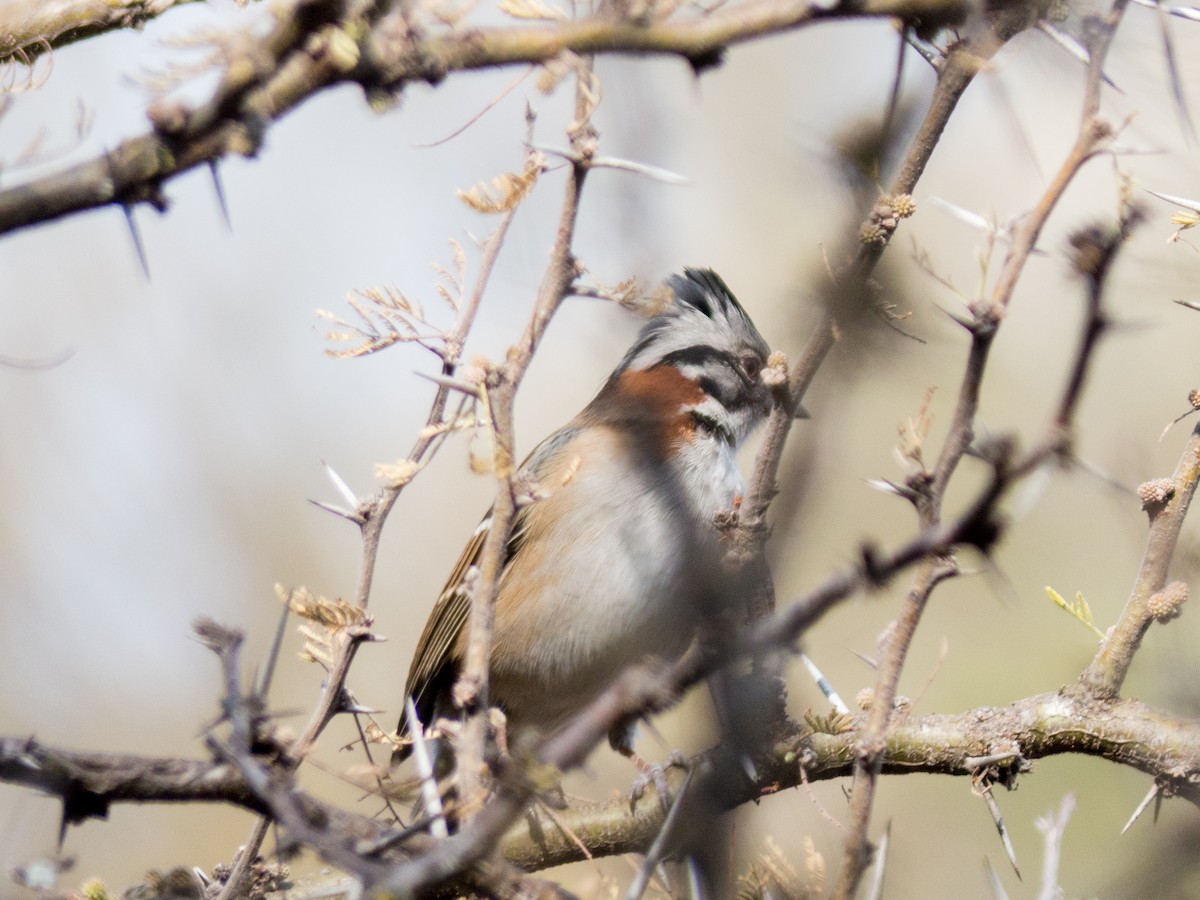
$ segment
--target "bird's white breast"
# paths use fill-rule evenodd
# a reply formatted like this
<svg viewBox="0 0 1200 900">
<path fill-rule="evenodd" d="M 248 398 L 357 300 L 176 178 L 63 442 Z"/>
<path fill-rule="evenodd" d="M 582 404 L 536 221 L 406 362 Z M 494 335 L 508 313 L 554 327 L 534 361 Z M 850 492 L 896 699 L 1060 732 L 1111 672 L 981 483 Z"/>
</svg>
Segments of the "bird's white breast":
<svg viewBox="0 0 1200 900">
<path fill-rule="evenodd" d="M 730 445 L 716 437 L 701 434 L 668 462 L 653 464 L 623 437 L 606 428 L 590 428 L 561 449 L 563 478 L 548 472 L 540 487 L 550 495 L 531 509 L 526 537 L 501 586 L 493 653 L 493 693 L 524 721 L 552 728 L 629 665 L 651 655 L 673 660 L 690 644 L 698 616 L 693 604 L 710 557 L 719 550 L 714 515 L 730 506 L 743 485 Z"/>
</svg>

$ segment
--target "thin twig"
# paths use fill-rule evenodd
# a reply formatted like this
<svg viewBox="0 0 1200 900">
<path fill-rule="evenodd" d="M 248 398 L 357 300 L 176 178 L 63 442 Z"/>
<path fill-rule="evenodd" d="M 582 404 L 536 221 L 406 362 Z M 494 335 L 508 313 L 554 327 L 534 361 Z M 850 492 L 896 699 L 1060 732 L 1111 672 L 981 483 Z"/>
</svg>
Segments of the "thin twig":
<svg viewBox="0 0 1200 900">
<path fill-rule="evenodd" d="M 1144 636 L 1153 620 L 1150 610 L 1151 599 L 1166 585 L 1171 560 L 1178 543 L 1181 528 L 1200 478 L 1200 422 L 1190 435 L 1170 482 L 1165 502 L 1147 504 L 1150 526 L 1142 561 L 1132 591 L 1120 616 L 1094 658 L 1078 681 L 1076 689 L 1101 698 L 1111 698 L 1117 696 Z"/>
<path fill-rule="evenodd" d="M 477 276 L 470 295 L 460 306 L 457 316 L 446 337 L 442 373 L 447 376 L 452 376 L 461 360 L 461 354 L 505 238 L 518 208 L 514 207 L 503 214 L 495 230 L 484 242 Z M 359 525 L 362 545 L 354 605 L 365 610 L 369 602 L 383 527 L 405 485 L 387 486 L 357 506 L 355 522 Z M 296 765 L 302 760 L 340 706 L 344 692 L 345 678 L 364 635 L 352 637 L 342 633 L 337 639 L 335 656 L 315 708 L 305 728 L 292 746 L 290 758 Z M 438 439 L 445 436 L 432 427 L 443 423 L 451 388 L 439 384 L 426 419 L 426 427 L 406 458 L 414 465 L 422 464 L 438 445 Z M 249 867 L 268 831 L 266 818 L 256 823 L 246 841 L 246 851 L 238 859 L 219 900 L 225 900 L 237 896 L 250 872 Z"/>
<path fill-rule="evenodd" d="M 1044 853 L 1042 875 L 1038 900 L 1054 900 L 1063 894 L 1058 885 L 1058 872 L 1061 861 L 1062 845 L 1066 827 L 1074 811 L 1075 805 L 1075 796 L 1068 792 L 1063 798 L 1056 816 L 1049 815 L 1039 818 L 1037 825 L 1044 835 Z"/>
<path fill-rule="evenodd" d="M 578 155 L 570 167 L 555 240 L 530 318 L 520 339 L 508 352 L 505 363 L 489 376 L 487 407 L 493 436 L 493 466 L 498 485 L 488 533 L 483 545 L 468 624 L 466 653 L 459 680 L 454 689 L 456 702 L 469 712 L 458 748 L 457 774 L 464 817 L 469 819 L 484 796 L 483 765 L 487 739 L 488 680 L 496 599 L 517 506 L 514 491 L 515 464 L 513 406 L 518 388 L 550 322 L 578 274 L 572 248 L 581 192 L 588 170 L 587 160 L 594 154 L 594 134 L 587 122 L 591 111 L 584 82 L 591 77 L 591 64 L 583 63 L 577 73 L 576 125 L 570 132 L 571 149 Z"/>
</svg>

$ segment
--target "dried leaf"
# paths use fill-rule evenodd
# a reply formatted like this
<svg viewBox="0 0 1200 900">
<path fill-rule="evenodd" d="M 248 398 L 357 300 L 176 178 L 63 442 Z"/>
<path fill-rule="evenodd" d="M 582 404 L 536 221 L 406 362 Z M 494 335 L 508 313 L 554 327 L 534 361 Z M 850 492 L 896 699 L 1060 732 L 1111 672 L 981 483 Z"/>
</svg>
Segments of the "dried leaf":
<svg viewBox="0 0 1200 900">
<path fill-rule="evenodd" d="M 521 173 L 505 173 L 492 179 L 490 191 L 482 182 L 465 191 L 458 191 L 458 197 L 471 208 L 479 212 L 489 214 L 506 212 L 517 206 L 533 188 L 542 170 L 542 163 L 535 153 L 531 155 Z"/>
<path fill-rule="evenodd" d="M 377 464 L 375 468 L 376 476 L 385 481 L 386 486 L 391 489 L 398 489 L 409 483 L 421 469 L 421 465 L 407 458 L 388 464 Z"/>
<path fill-rule="evenodd" d="M 501 12 L 514 18 L 526 20 L 563 21 L 568 18 L 566 11 L 558 7 L 551 6 L 538 0 L 502 0 L 498 7 Z"/>
<path fill-rule="evenodd" d="M 449 336 L 429 323 L 423 305 L 392 286 L 357 289 L 347 296 L 347 303 L 359 321 L 351 322 L 328 310 L 318 309 L 316 315 L 333 323 L 339 329 L 326 332 L 326 339 L 332 343 L 352 344 L 347 347 L 326 349 L 326 355 L 336 358 L 352 358 L 371 354 L 397 343 L 416 343 L 441 357 Z"/>
<path fill-rule="evenodd" d="M 276 583 L 275 588 L 277 596 L 293 613 L 334 631 L 355 626 L 369 626 L 374 621 L 364 610 L 339 598 L 332 600 L 313 594 L 310 590 L 303 586 L 289 590 Z"/>
<path fill-rule="evenodd" d="M 298 626 L 299 633 L 306 638 L 303 650 L 298 654 L 301 660 L 308 662 L 315 662 L 327 669 L 332 669 L 334 654 L 331 641 L 332 633 L 327 630 L 319 631 L 307 625 Z"/>
<path fill-rule="evenodd" d="M 804 839 L 805 869 L 808 879 L 810 888 L 818 894 L 824 894 L 826 882 L 826 867 L 823 857 L 816 849 L 815 844 L 811 836 L 806 835 Z"/>
<path fill-rule="evenodd" d="M 805 837 L 805 867 L 808 878 L 802 878 L 777 843 L 769 835 L 766 839 L 766 848 L 754 862 L 745 875 L 739 877 L 737 895 L 740 900 L 765 900 L 769 898 L 786 898 L 790 900 L 805 900 L 821 896 L 825 881 L 824 861 L 816 851 L 811 838 Z"/>
<path fill-rule="evenodd" d="M 933 417 L 930 406 L 937 387 L 929 387 L 923 402 L 916 416 L 906 419 L 899 427 L 900 443 L 896 450 L 903 460 L 918 471 L 923 469 L 922 449 L 933 422 Z"/>
</svg>

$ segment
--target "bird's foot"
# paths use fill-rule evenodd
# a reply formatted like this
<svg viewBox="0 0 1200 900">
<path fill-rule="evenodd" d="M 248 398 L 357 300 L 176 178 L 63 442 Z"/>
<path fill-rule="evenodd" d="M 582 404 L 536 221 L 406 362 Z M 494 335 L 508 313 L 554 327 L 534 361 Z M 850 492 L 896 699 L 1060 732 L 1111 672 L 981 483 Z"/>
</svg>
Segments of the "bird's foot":
<svg viewBox="0 0 1200 900">
<path fill-rule="evenodd" d="M 670 808 L 671 797 L 666 775 L 668 769 L 674 767 L 688 771 L 689 766 L 684 756 L 678 751 L 672 751 L 661 764 L 649 762 L 634 752 L 627 755 L 641 773 L 634 782 L 630 792 L 630 810 L 634 810 L 638 802 L 644 795 L 648 787 L 653 786 L 658 797 L 660 805 L 664 813 Z"/>
</svg>

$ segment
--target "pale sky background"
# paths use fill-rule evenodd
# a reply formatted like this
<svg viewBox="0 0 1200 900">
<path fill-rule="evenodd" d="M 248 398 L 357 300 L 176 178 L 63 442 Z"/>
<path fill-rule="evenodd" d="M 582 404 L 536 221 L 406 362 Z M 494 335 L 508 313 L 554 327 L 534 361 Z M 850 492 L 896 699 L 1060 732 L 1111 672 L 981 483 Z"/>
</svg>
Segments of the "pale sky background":
<svg viewBox="0 0 1200 900">
<path fill-rule="evenodd" d="M 495 225 L 456 200 L 454 191 L 521 165 L 525 102 L 538 108 L 537 142 L 562 147 L 571 91 L 540 96 L 529 78 L 458 138 L 425 150 L 479 112 L 518 71 L 454 75 L 439 87 L 411 86 L 396 109 L 376 115 L 349 86 L 324 93 L 271 128 L 259 157 L 222 166 L 233 231 L 224 226 L 206 170 L 168 183 L 170 212 L 136 211 L 152 277 L 142 277 L 121 212 L 106 209 L 19 233 L 0 242 L 0 357 L 71 358 L 50 370 L 0 369 L 0 732 L 78 748 L 203 755 L 199 729 L 217 713 L 218 664 L 189 634 L 200 613 L 248 630 L 247 660 L 263 660 L 278 616 L 275 582 L 349 598 L 357 576 L 357 533 L 306 500 L 339 501 L 321 468 L 325 460 L 360 493 L 374 490 L 373 465 L 407 454 L 434 390 L 412 371 L 434 371 L 432 356 L 400 347 L 362 361 L 327 359 L 317 309 L 343 310 L 348 290 L 393 283 L 437 309 L 432 262 L 450 263 L 449 239 L 469 244 Z M 603 153 L 665 167 L 691 180 L 681 188 L 610 170 L 595 172 L 586 188 L 576 251 L 595 281 L 656 280 L 684 265 L 710 265 L 723 274 L 773 346 L 796 354 L 814 312 L 823 248 L 837 248 L 852 217 L 836 145 L 857 125 L 882 116 L 897 52 L 894 32 L 884 23 L 826 25 L 740 47 L 698 81 L 680 60 L 603 59 L 598 68 L 605 96 L 596 118 Z M 934 439 L 945 433 L 967 341 L 938 309 L 960 302 L 911 263 L 918 247 L 968 295 L 978 288 L 980 235 L 929 202 L 934 195 L 1002 222 L 1030 208 L 1068 148 L 1077 122 L 1084 68 L 1039 33 L 1018 37 L 966 96 L 917 192 L 918 214 L 904 225 L 877 277 L 926 345 L 878 332 L 867 347 L 842 344 L 818 379 L 783 482 L 784 494 L 807 485 L 797 528 L 777 530 L 772 550 L 781 601 L 817 584 L 869 537 L 891 546 L 912 533 L 910 510 L 866 487 L 867 478 L 902 477 L 892 455 L 897 427 L 936 385 Z M 1095 647 L 1092 637 L 1047 601 L 1043 586 L 1086 595 L 1103 629 L 1119 611 L 1137 568 L 1145 524 L 1135 500 L 1082 473 L 1054 473 L 1044 491 L 1011 506 L 1020 519 L 997 553 L 998 569 L 939 588 L 901 687 L 925 714 L 1001 703 L 1072 681 Z M 1116 872 L 1198 814 L 1178 801 L 1117 838 L 1149 779 L 1100 760 L 1039 761 L 1017 793 L 999 797 L 1027 878 L 1023 885 L 1009 872 L 987 813 L 964 779 L 887 779 L 873 833 L 892 820 L 891 896 L 980 896 L 986 855 L 1014 897 L 1033 896 L 1042 850 L 1035 820 L 1075 791 L 1079 809 L 1067 834 L 1062 879 L 1068 894 L 1118 896 Z M 1195 362 L 1200 316 L 1170 302 L 1195 297 L 1196 252 L 1168 242 L 1170 206 L 1147 197 L 1150 218 L 1118 263 L 1108 298 L 1122 329 L 1101 346 L 1080 418 L 1079 453 L 1127 487 L 1171 472 L 1187 426 L 1158 437 L 1200 379 Z M 146 130 L 138 73 L 190 55 L 163 42 L 204 29 L 244 28 L 267 12 L 222 1 L 177 10 L 139 32 L 113 35 L 57 52 L 41 89 L 16 96 L 0 127 L 1 187 L 88 157 Z M 387 643 L 365 647 L 349 679 L 357 696 L 394 724 L 408 660 L 433 598 L 492 494 L 491 481 L 468 473 L 466 440 L 451 442 L 400 499 L 386 533 L 371 610 Z M 981 417 L 988 427 L 1038 438 L 1077 338 L 1082 288 L 1069 277 L 1062 251 L 1071 228 L 1114 213 L 1113 165 L 1093 161 L 1050 223 L 994 351 Z M 150 868 L 227 861 L 250 828 L 250 816 L 221 808 L 121 808 L 69 832 L 65 851 L 79 859 L 67 885 L 97 874 L 118 890 Z M 1108 70 L 1125 94 L 1106 95 L 1115 122 L 1135 112 L 1121 143 L 1148 152 L 1121 163 L 1140 187 L 1200 198 L 1200 172 L 1170 106 L 1154 12 L 1131 8 Z M 556 320 L 521 393 L 517 425 L 521 451 L 569 418 L 598 387 L 638 327 L 632 315 L 593 300 L 572 300 Z M 468 351 L 498 357 L 521 328 L 551 242 L 563 178 L 549 174 L 516 218 Z M 843 839 L 814 806 L 844 821 L 843 784 L 827 783 L 738 811 L 736 834 L 752 850 L 769 833 L 791 854 L 810 835 L 834 870 Z M 874 677 L 846 648 L 870 653 L 905 589 L 903 578 L 883 593 L 845 603 L 808 638 L 808 648 L 847 699 Z M 1151 632 L 1126 691 L 1189 716 L 1196 711 L 1196 613 Z M 58 804 L 22 789 L 0 786 L 0 871 L 54 850 Z M 271 704 L 301 726 L 321 675 L 296 659 L 291 635 Z M 691 702 L 659 723 L 670 748 L 647 740 L 647 755 L 703 748 L 704 702 Z M 596 798 L 627 788 L 632 772 L 603 750 L 572 789 Z M 1188 87 L 1196 86 L 1200 24 L 1172 22 Z M 921 112 L 933 85 L 928 66 L 910 54 L 903 98 Z M 350 723 L 335 723 L 321 745 L 327 765 L 349 767 Z M 571 883 L 584 893 L 598 870 L 628 877 L 621 862 L 577 867 Z M 792 711 L 823 708 L 812 687 L 796 675 Z M 12 163 L 44 129 L 41 164 Z M 306 784 L 353 803 L 328 777 L 307 773 Z M 73 139 L 79 103 L 95 116 L 86 140 Z M 968 487 L 981 473 L 968 461 L 961 476 Z"/>
</svg>

